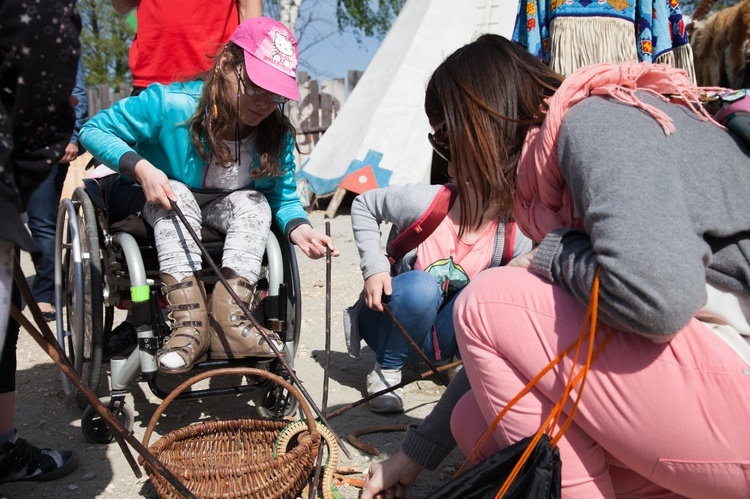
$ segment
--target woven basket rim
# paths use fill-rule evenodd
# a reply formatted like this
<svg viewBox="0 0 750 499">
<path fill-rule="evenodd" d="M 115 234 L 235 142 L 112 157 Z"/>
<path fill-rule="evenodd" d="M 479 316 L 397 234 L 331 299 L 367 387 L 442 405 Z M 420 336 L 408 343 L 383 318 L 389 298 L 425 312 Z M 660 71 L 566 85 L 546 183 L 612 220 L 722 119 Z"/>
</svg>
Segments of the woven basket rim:
<svg viewBox="0 0 750 499">
<path fill-rule="evenodd" d="M 274 442 L 278 437 L 278 432 L 293 422 L 283 420 L 246 418 L 248 419 L 218 420 L 204 421 L 171 431 L 158 439 L 147 449 L 158 458 L 168 454 L 172 451 L 167 446 L 174 443 L 189 441 L 198 437 L 203 433 L 210 433 L 215 437 L 226 431 L 234 433 L 245 431 L 274 433 Z M 174 473 L 184 477 L 188 474 L 195 477 L 208 476 L 234 476 L 240 473 L 245 473 L 273 468 L 282 468 L 297 461 L 301 456 L 315 451 L 313 442 L 298 442 L 295 446 L 281 454 L 267 457 L 263 461 L 235 463 L 206 467 L 200 466 L 177 466 L 175 461 L 166 466 Z M 266 428 L 240 427 L 244 423 L 271 426 Z M 147 463 L 142 463 L 150 475 L 154 473 L 159 474 Z"/>
</svg>

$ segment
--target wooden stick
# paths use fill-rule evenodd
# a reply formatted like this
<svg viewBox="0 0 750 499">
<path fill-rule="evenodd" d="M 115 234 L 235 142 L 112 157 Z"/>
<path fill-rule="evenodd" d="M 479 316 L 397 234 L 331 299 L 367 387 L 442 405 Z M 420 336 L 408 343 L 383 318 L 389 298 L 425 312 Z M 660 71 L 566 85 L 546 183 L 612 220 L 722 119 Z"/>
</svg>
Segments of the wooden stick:
<svg viewBox="0 0 750 499">
<path fill-rule="evenodd" d="M 443 377 L 441 373 L 436 369 L 435 365 L 431 362 L 405 329 L 403 327 L 397 319 L 395 315 L 387 304 L 383 301 L 382 305 L 384 310 L 389 316 L 398 329 L 411 345 L 414 350 L 427 365 L 445 387 L 449 384 L 449 380 Z"/>
<path fill-rule="evenodd" d="M 327 409 L 329 384 L 331 341 L 331 250 L 327 246 L 326 251 L 326 298 L 325 321 L 325 354 L 324 369 L 323 394 L 321 408 L 324 414 Z M 324 439 L 321 439 L 320 446 L 318 452 L 309 498 L 314 499 L 316 495 L 322 466 L 323 450 Z M 326 222 L 325 227 L 326 235 L 330 237 L 330 233 L 331 227 L 330 222 Z M 337 463 L 328 463 L 328 466 L 335 466 Z"/>
<path fill-rule="evenodd" d="M 359 436 L 367 434 L 383 432 L 404 431 L 408 430 L 408 426 L 404 424 L 388 424 L 386 425 L 374 425 L 358 429 L 348 434 L 348 439 L 351 444 L 357 448 L 371 455 L 377 456 L 381 453 L 377 448 L 358 439 Z"/>
<path fill-rule="evenodd" d="M 20 261 L 16 259 L 14 267 L 14 281 L 19 288 L 37 324 L 41 328 L 39 330 L 27 319 L 14 304 L 11 309 L 11 314 L 49 356 L 102 418 L 112 432 L 136 477 L 140 478 L 142 473 L 125 443 L 125 440 L 174 487 L 187 498 L 195 498 L 194 494 L 181 482 L 136 439 L 124 429 L 121 423 L 86 385 L 82 381 L 67 357 L 58 344 L 39 308 L 20 268 Z"/>
<path fill-rule="evenodd" d="M 414 382 L 428 378 L 435 374 L 431 371 L 427 371 L 414 378 L 402 382 L 367 396 L 353 403 L 344 406 L 330 413 L 325 414 L 327 418 L 331 419 L 340 415 L 366 402 L 383 394 L 388 393 Z M 435 368 L 439 372 L 443 372 L 463 364 L 461 360 Z"/>
</svg>

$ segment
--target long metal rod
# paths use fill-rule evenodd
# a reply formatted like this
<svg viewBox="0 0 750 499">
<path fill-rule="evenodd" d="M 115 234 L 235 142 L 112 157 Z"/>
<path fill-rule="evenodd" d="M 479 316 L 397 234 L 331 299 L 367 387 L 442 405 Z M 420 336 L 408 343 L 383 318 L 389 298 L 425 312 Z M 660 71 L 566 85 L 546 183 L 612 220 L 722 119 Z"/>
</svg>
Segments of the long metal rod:
<svg viewBox="0 0 750 499">
<path fill-rule="evenodd" d="M 340 438 L 330 426 L 327 420 L 297 376 L 292 368 L 276 345 L 270 339 L 264 329 L 254 317 L 250 310 L 231 287 L 193 229 L 188 222 L 182 211 L 174 200 L 170 200 L 171 206 L 199 248 L 202 254 L 214 272 L 233 299 L 266 342 L 271 348 L 278 359 L 286 369 L 288 373 L 322 423 L 331 431 L 335 438 L 341 449 L 348 458 L 352 457 L 350 452 L 345 448 Z"/>
<path fill-rule="evenodd" d="M 326 247 L 326 276 L 325 331 L 325 355 L 324 370 L 323 393 L 321 409 L 324 413 L 327 409 L 328 399 L 331 343 L 331 253 L 330 248 Z M 322 459 L 323 455 L 322 448 L 324 442 L 322 438 L 319 450 L 317 457 L 309 499 L 313 499 L 316 497 L 318 484 L 322 466 Z M 331 229 L 330 222 L 325 222 L 325 233 L 329 238 Z M 334 464 L 329 462 L 329 466 Z"/>
<path fill-rule="evenodd" d="M 390 308 L 386 303 L 381 303 L 385 312 L 386 312 L 402 334 L 407 340 L 415 351 L 427 365 L 443 385 L 446 386 L 451 382 L 441 374 L 436 367 L 428 358 L 399 322 Z"/>
<path fill-rule="evenodd" d="M 17 258 L 14 265 L 14 281 L 19 288 L 39 329 L 35 327 L 21 312 L 14 304 L 11 309 L 11 314 L 57 365 L 105 422 L 116 439 L 135 475 L 140 478 L 142 473 L 125 443 L 129 444 L 159 473 L 178 491 L 186 497 L 192 499 L 196 496 L 181 482 L 140 442 L 130 433 L 126 431 L 118 419 L 99 400 L 95 393 L 82 382 L 78 374 L 57 342 L 35 300 L 20 266 L 20 262 Z"/>
</svg>

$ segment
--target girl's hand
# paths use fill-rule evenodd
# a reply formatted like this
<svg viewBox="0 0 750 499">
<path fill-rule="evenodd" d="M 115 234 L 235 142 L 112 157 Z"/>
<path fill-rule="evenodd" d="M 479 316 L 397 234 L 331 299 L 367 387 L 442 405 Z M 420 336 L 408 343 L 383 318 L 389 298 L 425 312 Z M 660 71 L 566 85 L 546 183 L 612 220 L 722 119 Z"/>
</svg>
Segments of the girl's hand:
<svg viewBox="0 0 750 499">
<path fill-rule="evenodd" d="M 383 312 L 382 299 L 385 294 L 389 296 L 392 294 L 391 275 L 387 272 L 381 272 L 370 276 L 365 280 L 364 289 L 365 298 L 367 307 L 378 312 Z"/>
<path fill-rule="evenodd" d="M 326 255 L 326 249 L 330 248 L 332 257 L 339 257 L 339 251 L 336 247 L 332 238 L 313 229 L 311 225 L 305 224 L 301 224 L 290 233 L 290 240 L 302 250 L 305 255 L 312 259 L 318 259 Z"/>
<path fill-rule="evenodd" d="M 166 174 L 154 166 L 145 159 L 141 159 L 136 164 L 134 170 L 135 180 L 141 184 L 145 196 L 148 203 L 154 204 L 158 203 L 168 210 L 172 210 L 170 200 L 177 201 L 177 197 L 172 189 Z"/>
<path fill-rule="evenodd" d="M 530 267 L 538 250 L 538 247 L 526 253 L 518 256 L 514 258 L 509 262 L 508 262 L 507 266 L 512 266 L 526 268 Z"/>
<path fill-rule="evenodd" d="M 423 468 L 401 451 L 386 460 L 372 464 L 369 469 L 362 495 L 362 499 L 381 499 L 397 497 L 406 497 L 406 489 L 414 483 L 418 475 Z"/>
</svg>

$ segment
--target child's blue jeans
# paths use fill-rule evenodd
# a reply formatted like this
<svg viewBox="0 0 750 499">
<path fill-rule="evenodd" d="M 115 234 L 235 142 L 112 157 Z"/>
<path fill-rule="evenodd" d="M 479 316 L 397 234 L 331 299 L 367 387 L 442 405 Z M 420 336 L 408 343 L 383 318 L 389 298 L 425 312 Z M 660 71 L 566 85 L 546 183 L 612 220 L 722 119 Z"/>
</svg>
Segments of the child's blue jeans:
<svg viewBox="0 0 750 499">
<path fill-rule="evenodd" d="M 422 270 L 413 270 L 395 276 L 392 281 L 392 293 L 388 305 L 399 322 L 431 361 L 449 360 L 457 351 L 452 315 L 455 296 L 443 305 L 442 293 L 434 277 Z M 364 305 L 358 319 L 359 333 L 376 355 L 377 362 L 384 368 L 401 369 L 406 362 L 413 362 L 421 359 L 387 314 L 374 311 Z"/>
</svg>

